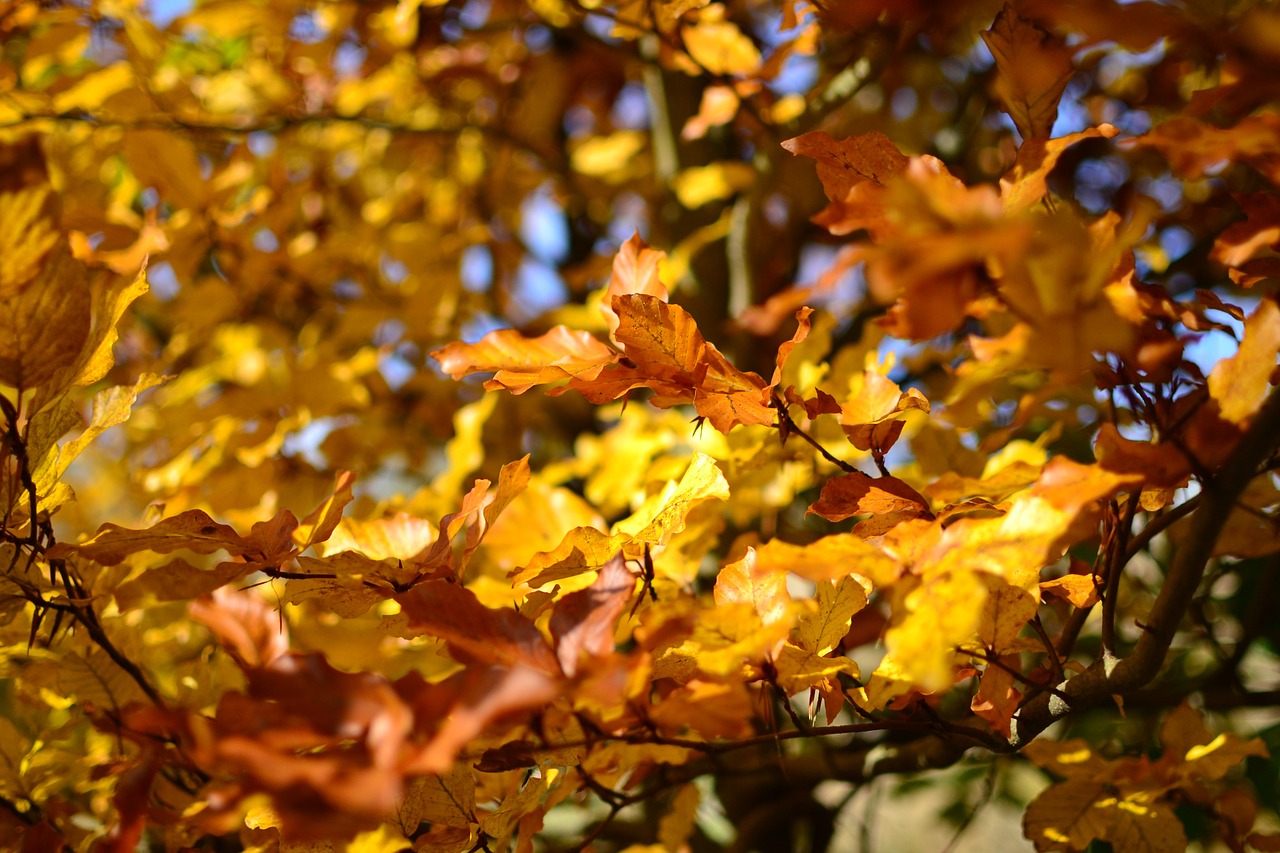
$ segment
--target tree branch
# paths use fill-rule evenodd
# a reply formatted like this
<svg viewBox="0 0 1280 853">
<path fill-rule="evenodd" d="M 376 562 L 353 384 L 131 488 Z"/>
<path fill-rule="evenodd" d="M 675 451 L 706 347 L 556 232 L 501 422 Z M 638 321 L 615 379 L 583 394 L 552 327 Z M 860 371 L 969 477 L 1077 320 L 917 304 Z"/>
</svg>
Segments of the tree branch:
<svg viewBox="0 0 1280 853">
<path fill-rule="evenodd" d="M 1147 685 L 1159 672 L 1179 624 L 1194 595 L 1224 525 L 1242 491 L 1253 478 L 1259 467 L 1280 444 L 1280 391 L 1273 391 L 1227 462 L 1212 480 L 1205 483 L 1200 509 L 1195 513 L 1187 539 L 1173 560 L 1143 631 L 1130 656 L 1122 659 L 1106 654 L 1083 673 L 1058 685 L 1058 693 L 1037 695 L 1020 708 L 1011 722 L 1010 746 L 1019 750 L 1055 721 L 1116 694 L 1125 694 Z"/>
</svg>

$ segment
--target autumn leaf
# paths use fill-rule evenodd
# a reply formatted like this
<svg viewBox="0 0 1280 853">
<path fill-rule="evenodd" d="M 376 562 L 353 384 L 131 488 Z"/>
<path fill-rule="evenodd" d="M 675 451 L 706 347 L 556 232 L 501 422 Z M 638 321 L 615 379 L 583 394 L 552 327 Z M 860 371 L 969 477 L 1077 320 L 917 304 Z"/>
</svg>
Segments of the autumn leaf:
<svg viewBox="0 0 1280 853">
<path fill-rule="evenodd" d="M 189 611 L 192 617 L 206 626 L 241 667 L 251 668 L 267 666 L 289 650 L 289 638 L 273 609 L 260 597 L 249 592 L 220 589 L 211 595 L 191 596 Z"/>
<path fill-rule="evenodd" d="M 1006 112 L 1014 122 L 1024 141 L 1047 138 L 1057 117 L 1059 100 L 1075 70 L 1072 60 L 1072 52 L 1060 38 L 1052 34 L 1035 22 L 1022 18 L 1011 4 L 1006 4 L 998 14 L 990 29 L 982 33 L 983 40 L 994 57 L 998 72 L 996 91 Z"/>
<path fill-rule="evenodd" d="M 533 623 L 513 611 L 490 609 L 481 604 L 471 591 L 445 580 L 429 580 L 417 585 L 414 589 L 397 597 L 397 601 L 408 616 L 411 629 L 447 641 L 454 654 L 466 660 L 510 667 L 520 665 L 546 675 L 560 675 L 561 668 L 551 648 Z"/>
<path fill-rule="evenodd" d="M 91 297 L 84 267 L 63 246 L 52 251 L 33 278 L 0 294 L 0 382 L 15 388 L 33 388 L 44 384 L 60 370 L 72 364 L 78 359 L 90 333 Z"/>
<path fill-rule="evenodd" d="M 666 302 L 669 295 L 667 287 L 659 278 L 660 265 L 665 257 L 665 253 L 648 247 L 638 234 L 634 234 L 620 248 L 614 258 L 611 276 L 600 303 L 600 308 L 605 317 L 611 338 L 617 343 L 616 333 L 620 320 L 613 306 L 613 298 L 626 294 L 645 294 Z"/>
<path fill-rule="evenodd" d="M 877 588 L 893 584 L 903 569 L 902 564 L 890 554 L 852 534 L 834 534 L 801 546 L 775 538 L 757 549 L 757 570 L 762 571 L 787 571 L 814 582 L 837 580 L 856 574 L 866 578 Z"/>
<path fill-rule="evenodd" d="M 300 522 L 299 526 L 293 533 L 295 544 L 299 551 L 328 540 L 341 521 L 343 508 L 353 500 L 352 489 L 355 479 L 353 472 L 343 471 L 338 473 L 333 495 L 318 506 Z"/>
<path fill-rule="evenodd" d="M 761 571 L 758 567 L 755 548 L 749 547 L 741 558 L 723 566 L 717 575 L 713 595 L 716 605 L 747 604 L 752 606 L 763 623 L 770 624 L 786 618 L 792 601 L 786 587 L 786 573 L 779 571 Z"/>
<path fill-rule="evenodd" d="M 760 61 L 760 53 L 753 42 L 733 22 L 709 20 L 682 29 L 681 36 L 685 48 L 696 63 L 710 73 L 720 75 L 744 75 L 754 71 Z"/>
<path fill-rule="evenodd" d="M 574 378 L 590 381 L 618 359 L 618 354 L 586 332 L 577 332 L 562 326 L 558 326 L 539 338 L 528 339 L 515 330 L 505 329 L 492 332 L 475 344 L 453 343 L 432 353 L 443 371 L 456 379 L 472 374 L 493 372 L 495 376 L 485 382 L 486 389 L 505 388 L 515 394 L 521 394 L 534 386 Z"/>
<path fill-rule="evenodd" d="M 229 526 L 215 521 L 204 511 L 190 510 L 179 515 L 161 521 L 149 528 L 141 529 L 127 529 L 114 524 L 104 524 L 90 541 L 77 545 L 59 545 L 51 555 L 55 557 L 75 553 L 104 565 L 116 565 L 132 554 L 147 551 L 164 554 L 179 550 L 188 550 L 207 555 L 223 549 L 234 556 L 248 555 L 253 546 Z"/>
<path fill-rule="evenodd" d="M 838 141 L 824 131 L 813 131 L 782 143 L 783 147 L 794 155 L 808 157 L 817 161 L 817 171 L 830 204 L 813 221 L 839 236 L 864 227 L 876 235 L 879 220 L 884 215 L 882 203 L 876 202 L 876 193 L 864 194 L 857 192 L 866 182 L 879 187 L 906 170 L 909 160 L 884 134 L 875 131 Z"/>
<path fill-rule="evenodd" d="M 651 403 L 663 408 L 683 403 L 692 403 L 699 414 L 708 418 L 713 428 L 725 434 L 737 424 L 772 424 L 777 417 L 761 399 L 765 383 L 757 374 L 738 371 L 702 335 L 693 319 L 684 309 L 643 294 L 623 294 L 612 299 L 620 322 L 613 335 L 635 367 L 613 369 L 602 374 L 595 380 L 584 378 L 568 385 L 594 403 L 614 399 L 643 384 L 655 391 Z"/>
<path fill-rule="evenodd" d="M 1060 578 L 1040 583 L 1041 595 L 1062 598 L 1076 608 L 1088 608 L 1097 602 L 1099 598 L 1097 582 L 1091 575 L 1069 574 Z"/>
<path fill-rule="evenodd" d="M 1280 309 L 1273 300 L 1264 299 L 1245 322 L 1244 335 L 1237 353 L 1215 365 L 1208 378 L 1209 393 L 1218 403 L 1223 418 L 1233 423 L 1242 424 L 1249 420 L 1262 404 L 1270 388 L 1277 366 L 1277 355 L 1280 351 Z"/>
<path fill-rule="evenodd" d="M 847 577 L 836 581 L 818 583 L 815 590 L 816 611 L 803 614 L 798 618 L 793 637 L 799 647 L 822 657 L 832 652 L 846 634 L 852 617 L 867 605 L 868 589 L 857 577 Z"/>
<path fill-rule="evenodd" d="M 1022 693 L 1017 688 L 1017 680 L 1013 673 L 1018 671 L 1021 659 L 1016 654 L 996 657 L 997 662 L 990 663 L 982 674 L 977 692 L 971 701 L 970 706 L 974 713 L 986 720 L 995 728 L 1007 737 L 1011 728 L 1010 722 L 1022 699 Z"/>
<path fill-rule="evenodd" d="M 1001 198 L 1009 212 L 1014 213 L 1025 211 L 1043 199 L 1048 191 L 1047 179 L 1068 147 L 1085 140 L 1098 138 L 1111 139 L 1119 133 L 1119 129 L 1108 123 L 1053 139 L 1042 137 L 1027 137 L 1024 133 L 1024 142 L 1019 148 L 1014 165 L 1000 180 Z"/>
<path fill-rule="evenodd" d="M 841 403 L 840 422 L 847 437 L 860 450 L 884 453 L 891 449 L 902 431 L 904 423 L 899 414 L 911 410 L 930 411 L 930 404 L 917 389 L 900 390 L 898 385 L 877 371 L 868 370 L 863 373 L 862 380 L 855 395 Z"/>
<path fill-rule="evenodd" d="M 831 478 L 823 486 L 819 500 L 810 506 L 806 512 L 818 515 L 830 521 L 840 521 L 855 515 L 888 515 L 901 513 L 903 517 L 931 517 L 927 500 L 904 482 L 892 477 L 872 478 L 864 474 L 857 473 Z"/>
<path fill-rule="evenodd" d="M 580 658 L 584 655 L 603 657 L 613 651 L 616 624 L 635 588 L 635 576 L 626 568 L 624 556 L 620 552 L 600 568 L 596 581 L 586 589 L 571 593 L 558 601 L 553 608 L 549 624 L 558 660 L 565 675 L 572 678 L 577 671 Z"/>
</svg>

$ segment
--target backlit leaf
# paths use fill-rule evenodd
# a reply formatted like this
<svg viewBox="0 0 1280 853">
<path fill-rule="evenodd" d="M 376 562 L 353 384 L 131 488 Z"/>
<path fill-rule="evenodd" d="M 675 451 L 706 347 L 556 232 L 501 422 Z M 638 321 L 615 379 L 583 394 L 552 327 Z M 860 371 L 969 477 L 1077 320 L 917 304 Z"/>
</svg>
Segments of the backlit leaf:
<svg viewBox="0 0 1280 853">
<path fill-rule="evenodd" d="M 558 326 L 539 338 L 526 338 L 515 330 L 507 329 L 492 332 L 475 344 L 453 343 L 432 353 L 444 371 L 456 379 L 475 373 L 495 372 L 495 376 L 485 382 L 486 388 L 505 388 L 515 394 L 522 394 L 533 386 L 578 377 L 585 381 L 593 380 L 605 367 L 617 361 L 617 353 L 588 333 L 574 331 L 562 326 Z"/>
<path fill-rule="evenodd" d="M 19 388 L 33 388 L 45 383 L 60 370 L 76 362 L 90 334 L 91 298 L 84 268 L 64 246 L 53 250 L 47 257 L 36 276 L 15 292 L 0 295 L 0 383 Z"/>
<path fill-rule="evenodd" d="M 1005 110 L 1013 120 L 1024 140 L 1047 138 L 1057 117 L 1059 100 L 1075 70 L 1072 60 L 1072 52 L 1060 38 L 1050 33 L 1035 22 L 1022 18 L 1011 4 L 1005 4 L 989 29 L 981 35 L 995 60 L 998 71 L 996 89 Z"/>
<path fill-rule="evenodd" d="M 1209 394 L 1218 402 L 1223 418 L 1234 423 L 1243 423 L 1250 419 L 1265 399 L 1277 367 L 1277 355 L 1280 351 L 1280 307 L 1272 300 L 1264 299 L 1245 323 L 1244 336 L 1237 354 L 1218 362 L 1208 377 Z"/>
</svg>

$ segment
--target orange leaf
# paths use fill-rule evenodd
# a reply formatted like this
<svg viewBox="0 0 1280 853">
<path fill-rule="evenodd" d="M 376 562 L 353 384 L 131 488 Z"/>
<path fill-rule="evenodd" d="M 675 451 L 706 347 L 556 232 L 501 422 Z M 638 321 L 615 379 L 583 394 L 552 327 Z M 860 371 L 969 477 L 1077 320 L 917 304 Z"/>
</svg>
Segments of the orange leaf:
<svg viewBox="0 0 1280 853">
<path fill-rule="evenodd" d="M 851 474 L 831 478 L 823 485 L 819 499 L 808 508 L 806 514 L 815 514 L 834 522 L 842 521 L 854 515 L 904 513 L 906 517 L 932 517 L 926 499 L 904 482 L 892 477 L 873 478 L 863 474 Z"/>
<path fill-rule="evenodd" d="M 1083 140 L 1099 137 L 1109 139 L 1120 133 L 1117 127 L 1109 124 L 1101 125 L 1054 139 L 1040 138 L 1026 139 L 1020 147 L 1013 167 L 1000 181 L 1001 198 L 1010 213 L 1025 211 L 1043 199 L 1047 193 L 1046 180 L 1056 165 L 1062 153 L 1069 147 Z"/>
<path fill-rule="evenodd" d="M 612 369 L 595 378 L 575 379 L 568 387 L 595 403 L 615 399 L 635 387 L 646 386 L 654 391 L 653 404 L 663 408 L 688 402 L 719 431 L 725 433 L 738 424 L 773 424 L 776 419 L 775 413 L 761 400 L 766 383 L 758 374 L 739 371 L 711 344 L 705 340 L 692 317 L 684 309 L 645 294 L 624 294 L 613 298 L 613 307 L 620 320 L 614 336 L 634 366 Z"/>
<path fill-rule="evenodd" d="M 254 668 L 268 665 L 289 650 L 289 639 L 276 610 L 260 596 L 249 592 L 224 588 L 193 600 L 188 607 L 189 616 L 207 627 L 221 645 L 242 668 Z"/>
<path fill-rule="evenodd" d="M 1016 680 L 1009 670 L 1018 671 L 1020 664 L 1020 655 L 1012 654 L 999 657 L 1004 667 L 989 664 L 980 678 L 978 690 L 971 701 L 971 709 L 980 717 L 986 720 L 998 731 L 1007 738 L 1010 734 L 1010 721 L 1022 698 L 1021 692 L 1015 688 Z"/>
<path fill-rule="evenodd" d="M 1057 115 L 1058 102 L 1075 69 L 1071 58 L 1072 52 L 1061 39 L 1033 22 L 1020 17 L 1010 4 L 1005 4 L 988 31 L 982 32 L 982 38 L 994 57 L 998 72 L 996 91 L 1006 111 L 1013 120 L 1024 141 L 1048 137 Z"/>
<path fill-rule="evenodd" d="M 783 142 L 782 146 L 794 155 L 809 157 L 817 161 L 817 173 L 830 203 L 828 207 L 814 217 L 813 221 L 838 236 L 863 228 L 874 230 L 882 214 L 874 192 L 866 194 L 856 192 L 859 187 L 869 182 L 874 187 L 883 185 L 892 178 L 906 170 L 909 160 L 882 132 L 874 131 L 837 141 L 824 131 L 813 131 Z"/>
<path fill-rule="evenodd" d="M 748 547 L 743 557 L 722 567 L 717 576 L 713 593 L 716 604 L 722 606 L 734 603 L 749 604 L 754 608 L 764 624 L 770 624 L 778 621 L 784 617 L 792 600 L 786 588 L 786 572 L 759 568 L 756 548 Z"/>
<path fill-rule="evenodd" d="M 1137 474 L 1116 474 L 1097 465 L 1085 465 L 1060 456 L 1053 458 L 1044 468 L 1030 493 L 1044 498 L 1057 509 L 1077 511 L 1095 502 L 1107 499 L 1126 489 L 1131 489 L 1142 484 L 1142 476 Z"/>
<path fill-rule="evenodd" d="M 1212 259 L 1229 267 L 1240 267 L 1257 255 L 1266 253 L 1280 245 L 1280 197 L 1269 193 L 1254 193 L 1235 197 L 1247 216 L 1245 221 L 1232 224 L 1219 233 L 1210 255 Z"/>
<path fill-rule="evenodd" d="M 1060 598 L 1078 608 L 1090 607 L 1099 600 L 1097 585 L 1091 575 L 1077 574 L 1069 574 L 1062 577 L 1041 583 L 1040 587 L 1042 595 Z"/>
<path fill-rule="evenodd" d="M 515 394 L 522 394 L 535 385 L 570 379 L 592 380 L 607 366 L 617 361 L 618 353 L 588 333 L 558 326 L 538 338 L 527 338 L 511 328 L 492 332 L 475 344 L 456 342 L 432 353 L 444 372 L 457 379 L 476 373 L 494 372 L 495 376 L 484 383 L 487 389 L 505 388 Z"/>
<path fill-rule="evenodd" d="M 614 258 L 611 277 L 603 296 L 600 307 L 608 325 L 610 336 L 613 340 L 619 323 L 619 318 L 613 307 L 613 300 L 616 296 L 639 293 L 655 297 L 664 302 L 668 301 L 669 291 L 659 278 L 659 267 L 667 253 L 649 248 L 637 232 L 623 244 Z"/>
<path fill-rule="evenodd" d="M 1112 423 L 1103 423 L 1096 437 L 1094 451 L 1099 463 L 1104 469 L 1124 475 L 1137 475 L 1143 478 L 1145 486 L 1151 488 L 1177 488 L 1186 484 L 1192 469 L 1191 465 L 1181 450 L 1171 444 L 1154 444 L 1123 438 Z"/>
</svg>

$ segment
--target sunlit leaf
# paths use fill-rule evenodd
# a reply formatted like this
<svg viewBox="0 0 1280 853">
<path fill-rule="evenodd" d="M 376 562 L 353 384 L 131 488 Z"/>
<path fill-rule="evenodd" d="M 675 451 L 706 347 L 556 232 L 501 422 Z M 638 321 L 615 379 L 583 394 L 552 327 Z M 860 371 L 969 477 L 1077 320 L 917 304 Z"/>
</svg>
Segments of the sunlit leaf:
<svg viewBox="0 0 1280 853">
<path fill-rule="evenodd" d="M 1075 70 L 1072 60 L 1072 52 L 1060 38 L 1050 33 L 1038 24 L 1020 16 L 1012 5 L 1006 3 L 990 28 L 981 35 L 995 60 L 998 71 L 996 90 L 1006 111 L 1013 120 L 1024 140 L 1047 138 L 1057 117 L 1059 100 Z"/>
</svg>

